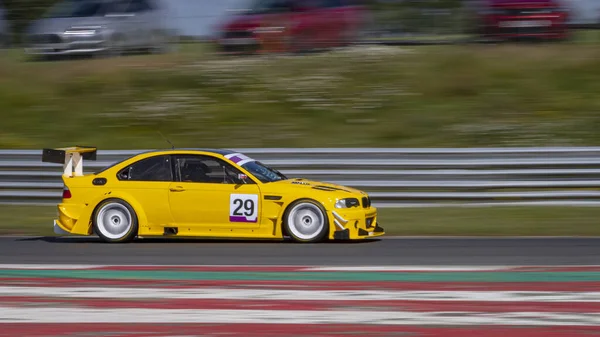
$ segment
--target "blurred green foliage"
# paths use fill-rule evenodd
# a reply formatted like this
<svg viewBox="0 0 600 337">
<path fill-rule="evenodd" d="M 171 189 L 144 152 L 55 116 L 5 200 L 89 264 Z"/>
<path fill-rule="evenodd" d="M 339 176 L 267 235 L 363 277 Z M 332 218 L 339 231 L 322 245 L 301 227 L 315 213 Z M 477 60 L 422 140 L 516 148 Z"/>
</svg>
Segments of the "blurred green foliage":
<svg viewBox="0 0 600 337">
<path fill-rule="evenodd" d="M 0 148 L 37 148 L 78 144 L 92 144 L 104 149 L 156 148 L 169 146 L 156 134 L 159 130 L 180 147 L 357 147 L 366 146 L 417 147 L 600 145 L 600 100 L 597 94 L 600 90 L 600 46 L 597 39 L 587 38 L 571 42 L 539 44 L 462 45 L 409 47 L 362 46 L 305 56 L 223 57 L 212 54 L 206 44 L 185 44 L 177 54 L 48 62 L 26 62 L 17 51 L 0 60 Z"/>
</svg>

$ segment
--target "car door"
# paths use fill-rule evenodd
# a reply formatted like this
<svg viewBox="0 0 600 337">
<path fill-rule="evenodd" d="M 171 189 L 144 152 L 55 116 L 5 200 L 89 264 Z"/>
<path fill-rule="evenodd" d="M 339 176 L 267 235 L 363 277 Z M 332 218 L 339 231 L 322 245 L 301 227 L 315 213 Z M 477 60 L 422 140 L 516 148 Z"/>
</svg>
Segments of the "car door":
<svg viewBox="0 0 600 337">
<path fill-rule="evenodd" d="M 110 41 L 113 47 L 121 48 L 121 53 L 127 49 L 130 48 L 132 39 L 131 15 L 128 11 L 131 1 L 132 0 L 111 0 L 106 3 L 107 9 L 106 17 L 109 19 L 111 34 Z"/>
<path fill-rule="evenodd" d="M 119 182 L 119 190 L 133 198 L 142 208 L 147 218 L 149 227 L 157 226 L 164 227 L 173 222 L 173 219 L 170 212 L 169 197 L 169 188 L 173 180 L 173 175 L 171 163 L 171 157 L 168 155 L 158 155 L 151 157 L 142 159 L 128 166 L 120 171 L 117 175 Z"/>
<path fill-rule="evenodd" d="M 324 39 L 323 43 L 329 46 L 335 45 L 340 42 L 345 23 L 344 10 L 341 0 L 322 0 L 320 9 L 319 24 L 322 28 L 324 33 Z"/>
<path fill-rule="evenodd" d="M 255 228 L 260 226 L 261 199 L 259 186 L 251 180 L 245 180 L 251 183 L 241 183 L 235 179 L 241 172 L 230 164 L 219 158 L 207 155 L 179 155 L 174 158 L 175 180 L 169 188 L 169 201 L 172 215 L 177 226 L 181 228 L 187 228 L 192 231 L 207 231 L 211 229 L 238 228 Z"/>
<path fill-rule="evenodd" d="M 133 23 L 137 46 L 146 47 L 151 45 L 153 34 L 153 27 L 161 22 L 157 12 L 153 7 L 151 3 L 147 0 L 132 0 L 131 7 L 131 11 L 135 18 Z"/>
<path fill-rule="evenodd" d="M 332 26 L 333 28 L 332 20 L 336 20 L 328 11 L 327 0 L 312 0 L 304 1 L 297 1 L 297 7 L 304 9 L 301 14 L 301 25 L 305 39 L 307 38 L 311 48 L 321 48 L 329 45 Z"/>
<path fill-rule="evenodd" d="M 144 35 L 143 33 L 146 28 L 146 24 L 144 20 L 146 9 L 145 2 L 142 0 L 130 0 L 130 2 L 127 11 L 127 25 L 130 38 L 130 43 L 132 47 L 138 48 L 145 45 L 147 41 L 144 41 Z"/>
</svg>

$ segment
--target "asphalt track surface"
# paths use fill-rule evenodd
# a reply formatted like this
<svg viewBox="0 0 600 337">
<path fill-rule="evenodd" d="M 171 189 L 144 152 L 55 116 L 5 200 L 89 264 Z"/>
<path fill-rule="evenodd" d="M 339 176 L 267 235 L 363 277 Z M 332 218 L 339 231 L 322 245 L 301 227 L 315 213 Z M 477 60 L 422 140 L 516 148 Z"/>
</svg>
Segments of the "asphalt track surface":
<svg viewBox="0 0 600 337">
<path fill-rule="evenodd" d="M 291 242 L 238 241 L 173 239 L 145 239 L 123 244 L 105 244 L 94 238 L 20 237 L 0 237 L 0 264 L 103 264 L 150 265 L 281 265 L 346 266 L 452 265 L 492 265 L 496 266 L 525 265 L 594 265 L 600 263 L 600 238 L 389 238 L 358 242 L 336 242 L 316 244 L 298 244 Z"/>
</svg>

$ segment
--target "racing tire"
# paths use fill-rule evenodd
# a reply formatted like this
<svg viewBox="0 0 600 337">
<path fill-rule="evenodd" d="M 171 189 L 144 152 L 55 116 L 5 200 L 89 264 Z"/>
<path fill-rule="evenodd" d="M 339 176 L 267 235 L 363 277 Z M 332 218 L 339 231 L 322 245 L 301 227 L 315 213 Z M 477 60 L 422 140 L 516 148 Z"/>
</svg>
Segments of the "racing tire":
<svg viewBox="0 0 600 337">
<path fill-rule="evenodd" d="M 292 203 L 286 210 L 283 217 L 283 223 L 285 232 L 296 242 L 305 243 L 315 243 L 323 241 L 329 233 L 329 221 L 325 210 L 322 205 L 311 199 L 301 199 Z"/>
<path fill-rule="evenodd" d="M 136 213 L 130 205 L 121 199 L 107 199 L 100 203 L 97 207 L 93 215 L 93 228 L 95 233 L 105 242 L 109 243 L 130 242 L 137 235 L 138 229 L 138 219 Z"/>
</svg>

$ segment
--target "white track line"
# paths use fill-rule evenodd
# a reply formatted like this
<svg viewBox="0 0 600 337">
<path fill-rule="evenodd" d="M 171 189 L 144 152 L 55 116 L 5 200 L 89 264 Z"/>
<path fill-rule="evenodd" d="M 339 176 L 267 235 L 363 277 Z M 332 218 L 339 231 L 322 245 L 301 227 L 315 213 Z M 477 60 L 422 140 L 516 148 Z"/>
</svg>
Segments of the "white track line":
<svg viewBox="0 0 600 337">
<path fill-rule="evenodd" d="M 90 270 L 102 268 L 121 267 L 155 267 L 160 268 L 164 267 L 175 268 L 231 268 L 231 271 L 235 271 L 235 268 L 254 268 L 258 269 L 263 268 L 288 268 L 299 271 L 346 271 L 359 272 L 363 271 L 367 272 L 380 271 L 400 272 L 405 271 L 411 272 L 416 271 L 430 272 L 441 271 L 455 271 L 459 272 L 466 271 L 480 272 L 487 271 L 507 271 L 525 268 L 600 268 L 600 265 L 508 265 L 498 266 L 494 265 L 454 266 L 438 266 L 434 265 L 424 266 L 415 265 L 395 266 L 307 266 L 281 265 L 180 265 L 164 265 L 142 264 L 118 264 L 106 265 L 84 264 L 0 264 L 0 269 L 27 270 Z"/>
<path fill-rule="evenodd" d="M 59 287 L 33 287 L 1 286 L 0 291 L 0 297 L 28 296 L 67 298 L 137 299 L 205 299 L 250 300 L 278 300 L 343 301 L 350 300 L 361 301 L 384 300 L 391 301 L 395 300 L 432 301 L 468 301 L 527 302 L 600 302 L 600 292 L 564 292 L 542 291 L 407 291 L 347 290 L 297 290 L 275 289 L 241 289 L 219 288 L 187 288 L 179 289 L 147 288 Z"/>
<path fill-rule="evenodd" d="M 330 271 L 343 272 L 349 271 L 353 272 L 360 271 L 384 271 L 382 272 L 391 271 L 395 272 L 410 271 L 422 271 L 426 272 L 435 271 L 458 271 L 462 272 L 469 271 L 500 271 L 511 270 L 520 267 L 508 266 L 325 266 L 321 267 L 308 267 L 303 269 L 303 271 Z"/>
<path fill-rule="evenodd" d="M 108 267 L 103 265 L 94 265 L 56 264 L 0 264 L 0 269 L 6 269 L 29 270 L 80 270 L 95 269 L 99 268 Z"/>
<path fill-rule="evenodd" d="M 40 308 L 0 307 L 0 322 L 5 323 L 144 323 L 165 323 L 174 324 L 179 323 L 280 324 L 339 324 L 414 325 L 510 325 L 545 326 L 600 326 L 600 314 L 572 314 L 532 312 L 494 313 L 460 312 L 421 312 L 348 310 L 334 311 L 270 310 L 228 310 L 184 309 L 98 309 L 76 308 Z"/>
</svg>

